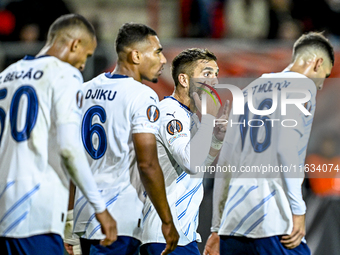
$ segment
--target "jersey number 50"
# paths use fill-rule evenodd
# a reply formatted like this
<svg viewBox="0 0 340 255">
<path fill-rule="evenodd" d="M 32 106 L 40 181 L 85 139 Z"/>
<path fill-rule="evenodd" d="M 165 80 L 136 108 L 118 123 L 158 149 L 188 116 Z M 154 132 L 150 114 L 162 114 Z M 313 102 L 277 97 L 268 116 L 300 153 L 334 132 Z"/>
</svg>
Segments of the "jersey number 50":
<svg viewBox="0 0 340 255">
<path fill-rule="evenodd" d="M 93 118 L 97 115 L 101 123 L 105 123 L 106 119 L 106 113 L 103 107 L 97 105 L 88 109 L 85 114 L 82 123 L 82 141 L 86 150 L 93 159 L 99 159 L 105 154 L 107 147 L 107 137 L 103 126 L 98 123 L 92 124 Z M 98 146 L 96 150 L 93 144 L 93 135 L 96 134 L 98 138 Z"/>
<path fill-rule="evenodd" d="M 38 99 L 34 88 L 28 85 L 25 85 L 18 88 L 15 92 L 12 99 L 10 107 L 10 120 L 11 132 L 13 139 L 19 142 L 25 141 L 25 140 L 29 139 L 31 131 L 32 131 L 36 123 L 38 112 Z M 27 99 L 27 108 L 25 124 L 22 130 L 20 131 L 17 130 L 18 111 L 19 111 L 20 100 L 23 95 L 26 95 Z M 6 113 L 4 109 L 0 108 L 0 146 L 1 144 L 1 140 L 4 130 L 5 125 Z M 0 100 L 6 99 L 7 95 L 7 89 L 5 88 L 0 90 Z"/>
</svg>

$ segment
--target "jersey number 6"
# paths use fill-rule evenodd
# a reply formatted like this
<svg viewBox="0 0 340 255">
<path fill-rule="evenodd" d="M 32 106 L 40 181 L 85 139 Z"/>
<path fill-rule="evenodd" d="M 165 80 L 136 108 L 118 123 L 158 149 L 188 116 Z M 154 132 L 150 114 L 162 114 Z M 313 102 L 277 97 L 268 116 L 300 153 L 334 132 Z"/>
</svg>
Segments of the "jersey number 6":
<svg viewBox="0 0 340 255">
<path fill-rule="evenodd" d="M 106 113 L 103 107 L 97 105 L 88 109 L 85 114 L 82 123 L 82 141 L 86 150 L 93 159 L 99 159 L 105 154 L 107 147 L 107 139 L 105 131 L 102 125 L 98 123 L 92 124 L 93 118 L 97 115 L 101 123 L 105 123 L 106 119 Z M 98 145 L 97 150 L 94 146 L 93 141 L 93 135 L 96 134 L 98 139 L 96 143 Z"/>
</svg>

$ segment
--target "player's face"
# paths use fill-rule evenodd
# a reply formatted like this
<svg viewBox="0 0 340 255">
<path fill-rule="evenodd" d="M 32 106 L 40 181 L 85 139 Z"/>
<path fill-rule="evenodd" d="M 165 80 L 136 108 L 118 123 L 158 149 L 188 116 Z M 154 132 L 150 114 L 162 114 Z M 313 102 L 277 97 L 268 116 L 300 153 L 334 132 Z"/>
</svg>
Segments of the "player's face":
<svg viewBox="0 0 340 255">
<path fill-rule="evenodd" d="M 195 68 L 194 69 L 193 74 L 191 78 L 193 78 L 193 80 L 191 79 L 189 91 L 190 91 L 190 95 L 191 97 L 193 92 L 197 92 L 200 96 L 203 90 L 197 88 L 200 87 L 203 89 L 207 89 L 202 83 L 209 85 L 213 87 L 218 83 L 218 79 L 217 78 L 219 70 L 217 63 L 213 60 L 209 61 L 210 60 L 198 60 L 198 62 Z"/>
<path fill-rule="evenodd" d="M 77 47 L 75 51 L 69 56 L 69 60 L 68 62 L 73 66 L 82 71 L 84 70 L 88 57 L 92 56 L 97 46 L 97 43 L 96 38 L 90 37 L 91 36 L 87 36 L 81 40 L 77 45 Z"/>
<path fill-rule="evenodd" d="M 154 82 L 155 84 L 158 80 L 158 77 L 161 75 L 163 68 L 164 65 L 167 61 L 162 52 L 163 49 L 157 36 L 149 36 L 147 42 L 141 51 L 141 61 L 139 69 L 142 79 Z"/>
<path fill-rule="evenodd" d="M 330 76 L 332 68 L 332 65 L 329 59 L 328 59 L 324 61 L 320 67 L 320 68 L 317 73 L 315 78 L 314 81 L 318 90 L 320 90 L 323 88 L 323 84 L 325 79 Z"/>
</svg>

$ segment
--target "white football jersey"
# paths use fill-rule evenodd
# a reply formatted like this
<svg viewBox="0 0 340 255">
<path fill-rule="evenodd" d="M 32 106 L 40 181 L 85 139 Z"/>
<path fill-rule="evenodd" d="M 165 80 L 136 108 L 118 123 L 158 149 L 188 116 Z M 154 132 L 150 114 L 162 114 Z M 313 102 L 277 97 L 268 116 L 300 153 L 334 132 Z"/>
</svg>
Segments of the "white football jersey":
<svg viewBox="0 0 340 255">
<path fill-rule="evenodd" d="M 258 238 L 279 235 L 290 234 L 293 226 L 291 206 L 288 199 L 284 178 L 280 169 L 283 163 L 278 151 L 280 134 L 287 128 L 293 129 L 299 134 L 298 149 L 298 156 L 291 158 L 290 163 L 285 169 L 287 177 L 297 177 L 296 173 L 302 171 L 298 166 L 303 166 L 315 109 L 316 86 L 313 81 L 300 74 L 293 72 L 284 72 L 280 73 L 266 74 L 254 81 L 243 90 L 245 102 L 245 115 L 230 115 L 227 132 L 225 137 L 218 164 L 224 164 L 228 162 L 234 169 L 233 177 L 230 182 L 228 197 L 225 204 L 220 226 L 219 235 L 229 235 L 244 236 L 252 238 Z M 281 93 L 283 88 L 303 90 L 311 95 L 311 100 L 303 106 L 312 114 L 306 116 L 294 105 L 288 105 L 286 115 L 281 115 Z M 265 115 L 257 115 L 249 111 L 248 93 L 252 93 L 252 103 L 255 109 L 262 110 L 269 110 L 273 104 L 273 92 L 277 88 L 278 105 L 273 113 Z M 271 171 L 276 167 L 277 172 L 273 178 L 268 178 L 262 171 Z M 287 93 L 286 98 L 304 98 L 303 94 L 293 93 Z M 288 144 L 290 137 L 283 137 Z M 251 169 L 258 174 L 250 173 Z M 303 203 L 301 211 L 305 210 Z"/>
<path fill-rule="evenodd" d="M 202 176 L 191 176 L 184 171 L 185 165 L 189 166 L 190 162 L 183 162 L 183 156 L 184 152 L 183 147 L 187 146 L 196 133 L 200 125 L 197 115 L 192 113 L 189 108 L 182 104 L 173 97 L 167 97 L 160 102 L 161 121 L 159 131 L 156 136 L 157 140 L 158 154 L 159 162 L 164 174 L 167 197 L 172 214 L 174 223 L 180 236 L 178 244 L 182 246 L 186 245 L 193 241 L 201 241 L 200 236 L 197 232 L 199 212 L 199 207 L 203 198 L 203 189 Z M 166 243 L 161 230 L 162 223 L 156 211 L 148 197 L 144 208 L 142 243 Z"/>
<path fill-rule="evenodd" d="M 108 210 L 117 222 L 118 236 L 128 236 L 140 239 L 142 210 L 145 198 L 144 189 L 139 176 L 135 152 L 131 134 L 140 133 L 157 133 L 159 126 L 158 120 L 160 116 L 158 96 L 152 89 L 130 77 L 106 73 L 98 76 L 84 84 L 84 103 L 82 125 L 82 139 L 95 180 L 105 202 Z M 74 210 L 74 232 L 82 235 L 88 239 L 100 239 L 104 237 L 101 232 L 99 223 L 95 218 L 94 210 L 77 188 Z"/>
<path fill-rule="evenodd" d="M 80 100 L 82 95 L 82 85 L 83 79 L 80 72 L 74 67 L 51 56 L 45 56 L 37 58 L 27 57 L 11 65 L 0 74 L 0 236 L 23 238 L 38 234 L 55 233 L 63 236 L 69 192 L 69 178 L 61 168 L 56 133 L 57 125 L 74 123 L 80 126 L 81 118 Z"/>
</svg>

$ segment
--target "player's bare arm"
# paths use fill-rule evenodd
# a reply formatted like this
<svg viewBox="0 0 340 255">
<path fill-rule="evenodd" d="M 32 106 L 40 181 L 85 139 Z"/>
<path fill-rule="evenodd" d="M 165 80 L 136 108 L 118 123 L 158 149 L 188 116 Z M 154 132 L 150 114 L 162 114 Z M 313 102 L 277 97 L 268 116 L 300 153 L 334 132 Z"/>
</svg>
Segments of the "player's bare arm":
<svg viewBox="0 0 340 255">
<path fill-rule="evenodd" d="M 166 255 L 173 251 L 176 248 L 179 236 L 175 227 L 173 221 L 169 206 L 166 197 L 164 179 L 162 171 L 159 165 L 157 155 L 156 140 L 154 135 L 150 133 L 139 133 L 137 134 L 133 134 L 133 140 L 141 179 L 145 189 L 162 221 L 162 231 L 167 243 L 165 249 L 162 254 Z"/>
</svg>

